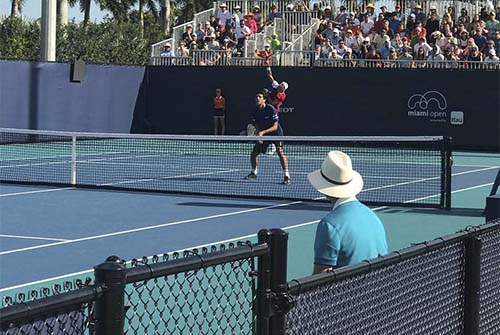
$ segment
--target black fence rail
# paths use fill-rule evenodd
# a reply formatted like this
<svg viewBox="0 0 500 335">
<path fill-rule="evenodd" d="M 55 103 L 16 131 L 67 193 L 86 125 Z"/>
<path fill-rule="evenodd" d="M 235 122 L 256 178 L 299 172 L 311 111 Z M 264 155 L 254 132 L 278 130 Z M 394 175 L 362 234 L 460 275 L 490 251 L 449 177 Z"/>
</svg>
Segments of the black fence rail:
<svg viewBox="0 0 500 335">
<path fill-rule="evenodd" d="M 91 285 L 57 295 L 20 302 L 0 309 L 0 334 L 80 334 L 91 335 L 156 334 L 301 334 L 427 334 L 497 334 L 500 324 L 500 219 L 471 229 L 407 248 L 376 259 L 287 282 L 287 233 L 281 230 L 261 230 L 258 235 L 259 241 L 255 245 L 248 242 L 216 247 L 188 250 L 181 254 L 165 255 L 139 259 L 126 263 L 115 256 L 110 257 L 103 263 L 95 267 L 95 282 Z"/>
</svg>

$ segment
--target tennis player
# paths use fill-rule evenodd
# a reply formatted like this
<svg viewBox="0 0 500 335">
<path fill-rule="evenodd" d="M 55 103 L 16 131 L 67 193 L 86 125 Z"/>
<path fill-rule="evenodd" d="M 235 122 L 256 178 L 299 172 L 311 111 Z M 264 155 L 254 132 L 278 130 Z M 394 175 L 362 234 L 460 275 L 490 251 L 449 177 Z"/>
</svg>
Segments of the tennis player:
<svg viewBox="0 0 500 335">
<path fill-rule="evenodd" d="M 252 122 L 258 130 L 257 136 L 283 136 L 283 131 L 279 122 L 279 118 L 277 110 L 272 105 L 267 103 L 263 93 L 260 92 L 255 95 L 256 107 L 252 116 Z M 256 179 L 258 174 L 258 155 L 266 152 L 267 148 L 273 142 L 267 141 L 260 141 L 255 144 L 250 157 L 252 169 L 251 173 L 244 178 L 248 180 Z M 274 142 L 284 174 L 284 178 L 282 183 L 286 185 L 291 183 L 291 181 L 288 169 L 288 161 L 284 151 L 282 142 Z"/>
<path fill-rule="evenodd" d="M 279 83 L 274 79 L 271 68 L 267 67 L 266 71 L 268 77 L 271 82 L 272 88 L 269 93 L 268 99 L 268 103 L 272 104 L 276 109 L 279 113 L 282 105 L 286 98 L 286 94 L 285 92 L 288 88 L 288 83 L 283 81 Z"/>
<path fill-rule="evenodd" d="M 308 174 L 309 183 L 319 192 L 325 195 L 334 204 L 331 212 L 321 220 L 317 227 L 314 246 L 314 273 L 319 273 L 327 271 L 333 268 L 354 264 L 383 255 L 387 254 L 388 250 L 384 226 L 372 210 L 358 201 L 355 196 L 363 189 L 363 180 L 360 174 L 352 169 L 351 159 L 348 155 L 340 151 L 330 151 L 328 155 L 322 164 L 320 169 Z"/>
</svg>

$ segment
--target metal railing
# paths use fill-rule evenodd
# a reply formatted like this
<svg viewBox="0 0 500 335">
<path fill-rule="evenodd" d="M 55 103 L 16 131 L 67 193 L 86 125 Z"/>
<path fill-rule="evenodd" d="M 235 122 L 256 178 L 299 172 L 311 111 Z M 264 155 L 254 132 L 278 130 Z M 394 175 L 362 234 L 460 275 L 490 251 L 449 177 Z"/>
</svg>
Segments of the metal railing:
<svg viewBox="0 0 500 335">
<path fill-rule="evenodd" d="M 214 14 L 214 6 L 204 11 L 195 14 L 193 20 L 180 25 L 174 27 L 172 32 L 172 36 L 169 38 L 156 43 L 151 46 L 151 56 L 154 57 L 159 56 L 165 44 L 169 43 L 172 47 L 175 50 L 179 44 L 179 42 L 182 38 L 183 33 L 185 32 L 188 25 L 191 25 L 193 28 L 193 32 L 195 31 L 198 23 L 204 23 L 209 20 L 210 16 Z"/>
<path fill-rule="evenodd" d="M 389 69 L 401 68 L 404 69 L 439 69 L 462 70 L 496 70 L 500 69 L 500 62 L 444 60 L 445 61 L 421 60 L 396 60 L 350 59 L 343 59 L 321 58 L 315 51 L 305 51 L 287 50 L 276 53 L 273 57 L 271 61 L 256 57 L 238 57 L 230 51 L 226 50 L 194 50 L 191 57 L 173 57 L 169 58 L 157 57 L 151 57 L 151 65 L 164 66 L 189 65 L 214 66 L 270 66 L 318 67 L 339 68 L 366 68 Z M 300 43 L 307 43 L 307 39 Z"/>
</svg>

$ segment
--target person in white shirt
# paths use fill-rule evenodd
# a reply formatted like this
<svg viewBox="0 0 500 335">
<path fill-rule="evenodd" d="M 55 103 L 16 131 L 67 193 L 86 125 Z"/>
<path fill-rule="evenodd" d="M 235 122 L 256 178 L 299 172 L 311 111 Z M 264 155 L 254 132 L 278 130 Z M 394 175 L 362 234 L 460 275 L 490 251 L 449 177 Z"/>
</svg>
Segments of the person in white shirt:
<svg viewBox="0 0 500 335">
<path fill-rule="evenodd" d="M 425 38 L 420 38 L 419 42 L 414 46 L 414 53 L 416 54 L 419 49 L 421 48 L 424 50 L 424 54 L 426 58 L 429 56 L 429 53 L 432 49 L 432 47 L 427 43 Z"/>
<path fill-rule="evenodd" d="M 363 22 L 361 22 L 360 26 L 364 37 L 368 36 L 374 27 L 374 22 L 370 19 L 368 15 L 365 14 L 363 18 Z"/>
<path fill-rule="evenodd" d="M 231 22 L 233 15 L 233 14 L 228 11 L 227 8 L 226 4 L 222 3 L 219 7 L 219 9 L 217 13 L 218 24 L 221 26 L 225 27 L 228 22 Z"/>
</svg>

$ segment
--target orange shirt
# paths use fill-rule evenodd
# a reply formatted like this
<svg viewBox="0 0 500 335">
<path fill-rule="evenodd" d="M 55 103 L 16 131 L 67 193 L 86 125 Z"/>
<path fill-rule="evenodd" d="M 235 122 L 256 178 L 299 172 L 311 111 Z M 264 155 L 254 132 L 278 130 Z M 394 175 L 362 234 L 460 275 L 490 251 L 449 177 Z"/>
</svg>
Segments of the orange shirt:
<svg viewBox="0 0 500 335">
<path fill-rule="evenodd" d="M 221 96 L 220 97 L 216 97 L 213 99 L 214 109 L 225 109 L 225 98 Z"/>
</svg>

